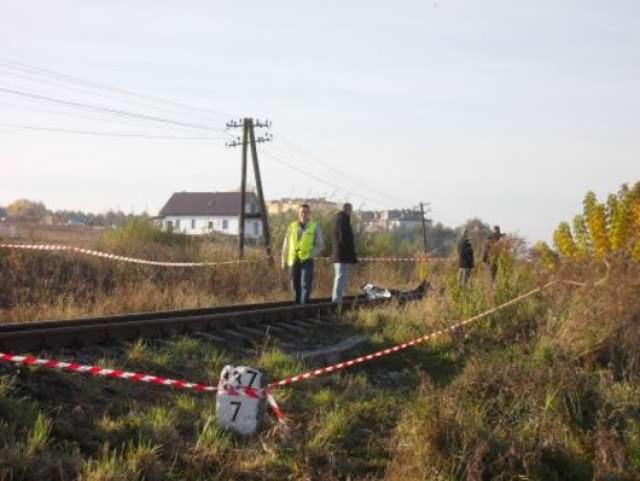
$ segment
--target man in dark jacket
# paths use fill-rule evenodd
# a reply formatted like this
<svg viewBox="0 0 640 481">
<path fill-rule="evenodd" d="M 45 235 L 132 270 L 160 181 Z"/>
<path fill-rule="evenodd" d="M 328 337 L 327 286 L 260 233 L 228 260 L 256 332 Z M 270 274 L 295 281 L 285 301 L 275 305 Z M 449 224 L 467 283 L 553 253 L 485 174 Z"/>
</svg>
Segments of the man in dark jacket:
<svg viewBox="0 0 640 481">
<path fill-rule="evenodd" d="M 357 264 L 357 259 L 355 251 L 354 237 L 350 221 L 350 217 L 353 209 L 351 203 L 344 203 L 342 210 L 337 214 L 333 232 L 332 245 L 332 261 L 334 264 L 335 275 L 332 296 L 332 301 L 336 303 L 341 304 L 347 281 L 348 264 Z"/>
<path fill-rule="evenodd" d="M 472 245 L 468 237 L 468 233 L 467 229 L 464 229 L 460 240 L 458 244 L 459 270 L 459 283 L 461 287 L 465 287 L 469 279 L 471 272 L 474 267 L 474 254 Z"/>
</svg>

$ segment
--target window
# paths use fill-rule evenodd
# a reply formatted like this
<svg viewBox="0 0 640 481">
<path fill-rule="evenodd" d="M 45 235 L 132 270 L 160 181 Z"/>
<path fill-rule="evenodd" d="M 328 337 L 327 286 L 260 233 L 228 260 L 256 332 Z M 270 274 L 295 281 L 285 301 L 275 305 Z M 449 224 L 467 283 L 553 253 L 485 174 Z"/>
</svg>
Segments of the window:
<svg viewBox="0 0 640 481">
<path fill-rule="evenodd" d="M 213 221 L 209 221 L 208 224 L 208 230 L 213 230 Z"/>
<path fill-rule="evenodd" d="M 228 228 L 228 219 L 223 219 L 222 222 L 222 228 L 223 230 L 227 230 Z"/>
<path fill-rule="evenodd" d="M 180 228 L 180 219 L 176 219 L 175 224 L 176 231 L 177 230 L 181 229 Z"/>
<path fill-rule="evenodd" d="M 191 230 L 195 230 L 196 228 L 196 221 L 197 220 L 193 219 L 191 221 Z"/>
<path fill-rule="evenodd" d="M 167 220 L 169 221 L 166 221 L 167 230 L 170 231 L 174 230 L 173 229 L 173 222 L 171 220 Z"/>
<path fill-rule="evenodd" d="M 258 222 L 254 222 L 253 224 L 254 230 L 254 235 L 258 236 L 259 234 L 259 224 Z"/>
</svg>

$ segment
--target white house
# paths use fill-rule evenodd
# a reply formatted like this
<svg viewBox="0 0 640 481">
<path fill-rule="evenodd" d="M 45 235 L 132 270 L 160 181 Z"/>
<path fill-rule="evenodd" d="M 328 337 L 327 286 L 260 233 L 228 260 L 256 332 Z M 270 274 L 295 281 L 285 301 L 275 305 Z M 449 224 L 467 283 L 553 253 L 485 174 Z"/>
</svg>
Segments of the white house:
<svg viewBox="0 0 640 481">
<path fill-rule="evenodd" d="M 161 210 L 157 219 L 162 229 L 192 235 L 199 235 L 216 232 L 232 235 L 238 235 L 241 196 L 240 192 L 179 192 L 173 194 Z M 256 239 L 262 237 L 262 226 L 260 218 L 260 206 L 256 194 L 252 192 L 247 192 L 245 207 L 245 237 Z"/>
</svg>

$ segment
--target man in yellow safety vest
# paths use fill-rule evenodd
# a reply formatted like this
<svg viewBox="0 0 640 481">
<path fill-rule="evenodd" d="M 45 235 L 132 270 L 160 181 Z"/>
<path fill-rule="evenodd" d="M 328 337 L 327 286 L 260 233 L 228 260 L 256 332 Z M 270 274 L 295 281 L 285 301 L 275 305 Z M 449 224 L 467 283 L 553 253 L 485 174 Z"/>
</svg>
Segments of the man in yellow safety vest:
<svg viewBox="0 0 640 481">
<path fill-rule="evenodd" d="M 324 241 L 321 230 L 317 223 L 310 220 L 310 208 L 308 204 L 302 204 L 299 208 L 298 219 L 290 224 L 285 235 L 282 251 L 282 269 L 290 269 L 292 289 L 295 295 L 295 304 L 306 304 L 309 300 L 313 284 L 314 258 L 319 256 L 324 248 Z"/>
</svg>

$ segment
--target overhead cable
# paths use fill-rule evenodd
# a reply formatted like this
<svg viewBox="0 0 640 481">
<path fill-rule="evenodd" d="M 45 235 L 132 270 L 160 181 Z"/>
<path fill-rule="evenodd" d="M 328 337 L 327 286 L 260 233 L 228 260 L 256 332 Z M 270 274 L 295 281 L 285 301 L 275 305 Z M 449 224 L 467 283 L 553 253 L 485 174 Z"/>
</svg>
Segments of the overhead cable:
<svg viewBox="0 0 640 481">
<path fill-rule="evenodd" d="M 75 76 L 64 74 L 51 70 L 27 64 L 3 57 L 0 57 L 0 65 L 16 69 L 50 78 L 100 90 L 106 90 L 126 95 L 145 99 L 149 101 L 165 104 L 184 109 L 194 110 L 214 116 L 228 118 L 236 115 L 203 107 L 190 105 L 185 103 L 169 100 L 105 84 L 85 80 Z"/>
<path fill-rule="evenodd" d="M 355 184 L 378 195 L 381 195 L 391 200 L 403 203 L 407 203 L 404 200 L 373 187 L 363 183 L 361 179 L 358 179 L 333 166 L 333 165 L 317 156 L 311 154 L 295 143 L 283 137 L 281 133 L 278 132 L 278 136 L 284 143 L 289 145 L 301 155 L 306 157 L 315 163 L 320 164 L 339 175 L 343 178 L 350 181 Z"/>
<path fill-rule="evenodd" d="M 24 130 L 31 130 L 64 133 L 88 135 L 96 136 L 109 137 L 137 138 L 156 139 L 167 139 L 196 140 L 226 140 L 222 137 L 200 136 L 181 136 L 159 135 L 153 135 L 134 133 L 117 133 L 68 129 L 53 128 L 34 126 L 26 126 L 17 125 L 13 126 L 7 126 L 15 129 L 15 131 Z"/>
<path fill-rule="evenodd" d="M 87 115 L 76 111 L 51 109 L 37 105 L 24 105 L 6 102 L 0 102 L 0 106 L 2 106 L 18 110 L 28 110 L 56 116 L 68 117 L 74 119 L 83 119 L 109 123 L 121 126 L 142 128 L 147 129 L 151 128 L 156 129 L 162 129 L 169 132 L 194 133 L 194 129 L 179 126 L 151 123 L 138 119 L 132 119 L 96 112 L 97 116 Z M 100 117 L 100 115 L 105 115 L 105 117 Z"/>
<path fill-rule="evenodd" d="M 262 149 L 262 153 L 263 153 L 273 160 L 281 164 L 306 176 L 333 188 L 366 200 L 368 200 L 377 204 L 389 205 L 384 202 L 382 202 L 378 199 L 359 193 L 344 187 L 322 177 L 318 176 L 287 161 L 267 150 Z"/>
<path fill-rule="evenodd" d="M 225 124 L 219 119 L 212 119 L 204 117 L 200 115 L 171 107 L 149 104 L 148 101 L 144 100 L 126 98 L 89 87 L 77 86 L 73 84 L 69 85 L 65 83 L 61 85 L 55 82 L 64 82 L 54 79 L 35 77 L 18 73 L 3 71 L 2 63 L 0 65 L 0 76 L 4 76 L 15 77 L 35 84 L 35 83 L 64 92 L 64 95 L 71 94 L 78 94 L 84 97 L 98 97 L 119 103 L 133 104 L 152 111 L 168 112 L 181 118 L 193 119 L 204 122 L 217 124 L 220 128 Z M 42 94 L 46 94 L 56 95 L 58 92 L 54 90 L 53 94 L 49 91 L 38 91 Z M 24 81 L 19 87 L 24 88 Z M 3 85 L 6 87 L 12 87 L 12 85 Z"/>
<path fill-rule="evenodd" d="M 0 93 L 4 93 L 36 100 L 51 102 L 62 105 L 66 105 L 87 110 L 98 112 L 103 112 L 128 117 L 142 119 L 172 125 L 178 125 L 208 131 L 216 131 L 209 126 L 175 120 L 118 109 L 83 103 L 65 99 L 61 99 L 18 90 L 0 87 Z"/>
</svg>

